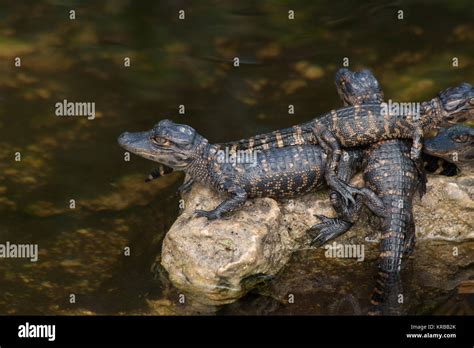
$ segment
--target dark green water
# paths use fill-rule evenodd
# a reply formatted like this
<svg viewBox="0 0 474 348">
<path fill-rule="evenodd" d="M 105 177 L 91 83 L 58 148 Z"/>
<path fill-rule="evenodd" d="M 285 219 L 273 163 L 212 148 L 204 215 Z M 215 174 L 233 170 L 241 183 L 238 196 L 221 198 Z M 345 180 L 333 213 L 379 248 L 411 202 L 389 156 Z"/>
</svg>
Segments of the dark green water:
<svg viewBox="0 0 474 348">
<path fill-rule="evenodd" d="M 137 157 L 126 163 L 115 139 L 121 132 L 147 129 L 164 117 L 189 124 L 213 142 L 231 140 L 305 121 L 340 104 L 331 79 L 345 57 L 349 57 L 351 69 L 370 67 L 390 98 L 418 101 L 429 98 L 445 87 L 464 81 L 474 82 L 474 8 L 471 1 L 439 2 L 370 1 L 363 4 L 353 1 L 260 1 L 256 6 L 254 1 L 187 1 L 133 2 L 129 0 L 103 1 L 48 1 L 0 2 L 0 242 L 39 243 L 40 262 L 33 264 L 26 260 L 0 260 L 0 314 L 77 313 L 133 313 L 165 314 L 187 312 L 175 305 L 177 292 L 164 277 L 153 278 L 150 268 L 160 248 L 162 238 L 178 214 L 178 200 L 174 193 L 182 180 L 178 174 L 145 185 L 142 180 L 153 167 L 152 163 Z M 325 314 L 333 299 L 333 288 L 323 282 L 326 274 L 338 274 L 340 284 L 350 284 L 354 298 L 365 302 L 370 290 L 374 267 L 370 263 L 353 270 L 329 264 L 314 252 L 297 252 L 287 269 L 300 269 L 307 284 L 299 306 L 286 306 L 274 299 L 285 285 L 296 280 L 281 273 L 278 283 L 219 311 L 226 314 Z M 452 301 L 463 303 L 455 313 L 472 312 L 472 306 L 451 291 L 417 290 L 421 299 L 414 306 L 415 313 L 449 313 Z M 55 103 L 63 100 L 95 102 L 97 115 L 94 120 L 55 116 Z M 331 314 L 352 312 L 337 305 Z M 186 10 L 186 20 L 177 20 L 180 9 Z M 240 57 L 240 67 L 232 67 L 233 57 Z M 178 115 L 179 104 L 185 104 L 185 115 Z M 69 10 L 76 10 L 76 20 L 69 20 Z M 295 20 L 288 20 L 288 10 L 295 10 Z M 21 57 L 21 67 L 14 67 L 14 57 Z M 459 57 L 459 67 L 452 67 L 452 57 Z M 289 103 L 295 106 L 294 116 L 287 113 Z M 397 20 L 398 9 L 404 10 L 404 20 Z M 76 295 L 76 304 L 68 303 L 71 292 Z M 123 256 L 124 247 L 131 247 L 131 256 Z M 131 67 L 124 67 L 124 57 L 131 58 Z M 20 152 L 23 160 L 15 162 L 15 152 Z M 69 209 L 70 199 L 75 199 L 76 209 Z M 147 299 L 155 303 L 153 311 L 147 305 Z"/>
</svg>

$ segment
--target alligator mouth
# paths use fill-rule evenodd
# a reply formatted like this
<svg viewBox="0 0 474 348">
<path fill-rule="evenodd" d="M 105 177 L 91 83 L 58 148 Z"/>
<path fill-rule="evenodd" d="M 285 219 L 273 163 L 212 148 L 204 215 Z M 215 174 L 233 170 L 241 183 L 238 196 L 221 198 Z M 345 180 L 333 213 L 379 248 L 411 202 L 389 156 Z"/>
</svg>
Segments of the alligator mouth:
<svg viewBox="0 0 474 348">
<path fill-rule="evenodd" d="M 132 133 L 126 132 L 119 135 L 118 142 L 121 147 L 138 155 L 145 155 L 149 156 L 153 153 L 153 149 L 150 145 L 148 138 L 148 132 L 140 132 Z"/>
</svg>

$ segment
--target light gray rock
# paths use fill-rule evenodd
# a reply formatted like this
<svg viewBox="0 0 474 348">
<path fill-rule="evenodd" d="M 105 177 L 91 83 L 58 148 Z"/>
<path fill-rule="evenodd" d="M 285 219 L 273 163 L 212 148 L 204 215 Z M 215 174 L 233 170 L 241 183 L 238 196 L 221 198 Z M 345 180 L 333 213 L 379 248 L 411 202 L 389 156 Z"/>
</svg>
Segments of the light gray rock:
<svg viewBox="0 0 474 348">
<path fill-rule="evenodd" d="M 474 177 L 468 176 L 459 177 L 430 176 L 427 186 L 427 193 L 421 201 L 417 200 L 414 209 L 415 220 L 417 227 L 417 235 L 418 239 L 428 238 L 435 239 L 460 240 L 470 239 L 474 238 Z"/>
<path fill-rule="evenodd" d="M 246 292 L 244 279 L 259 274 L 276 274 L 287 262 L 294 244 L 289 231 L 284 227 L 283 214 L 277 202 L 271 199 L 250 200 L 243 209 L 229 218 L 216 221 L 208 221 L 204 218 L 193 217 L 193 211 L 197 209 L 213 209 L 225 196 L 203 186 L 195 185 L 185 201 L 187 206 L 168 232 L 163 243 L 162 254 L 162 264 L 167 271 L 173 284 L 187 295 L 205 304 L 221 304 L 233 302 Z"/>
<path fill-rule="evenodd" d="M 173 285 L 193 301 L 208 305 L 219 305 L 233 302 L 244 295 L 262 275 L 275 275 L 286 265 L 293 251 L 309 248 L 310 237 L 305 231 L 312 225 L 320 221 L 313 214 L 334 215 L 325 190 L 292 199 L 278 201 L 267 198 L 249 200 L 241 210 L 222 220 L 210 221 L 192 216 L 195 209 L 214 209 L 226 196 L 201 185 L 194 185 L 190 193 L 185 196 L 185 208 L 165 237 L 162 248 L 161 263 L 166 270 Z M 427 193 L 422 200 L 416 197 L 414 209 L 418 239 L 439 239 L 460 241 L 474 238 L 474 206 L 473 197 L 474 177 L 446 177 L 429 175 Z M 356 236 L 367 236 L 371 239 L 377 239 L 377 219 L 366 211 L 352 230 L 337 240 L 342 243 Z M 358 176 L 353 182 L 360 185 L 361 180 Z"/>
</svg>

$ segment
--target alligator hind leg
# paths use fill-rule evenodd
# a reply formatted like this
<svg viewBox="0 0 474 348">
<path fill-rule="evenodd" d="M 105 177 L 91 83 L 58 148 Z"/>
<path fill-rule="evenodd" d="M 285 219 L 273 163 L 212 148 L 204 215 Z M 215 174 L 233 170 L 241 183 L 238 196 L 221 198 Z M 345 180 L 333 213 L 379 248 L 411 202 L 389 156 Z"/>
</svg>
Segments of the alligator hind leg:
<svg viewBox="0 0 474 348">
<path fill-rule="evenodd" d="M 379 202 L 375 205 L 372 204 L 371 200 L 366 200 L 361 196 L 356 197 L 356 204 L 348 208 L 341 203 L 340 195 L 336 192 L 331 192 L 331 201 L 333 206 L 337 213 L 338 218 L 329 218 L 322 215 L 316 215 L 322 222 L 319 224 L 314 225 L 306 232 L 311 233 L 315 231 L 320 231 L 312 240 L 311 244 L 319 246 L 347 232 L 358 219 L 363 204 L 364 204 L 377 215 L 384 218 L 387 217 L 387 211 L 382 201 L 374 192 L 369 189 L 363 188 L 362 191 L 367 191 L 366 194 L 374 196 L 374 201 Z"/>
<path fill-rule="evenodd" d="M 382 200 L 371 190 L 367 188 L 360 188 L 361 191 L 365 197 L 363 201 L 364 203 L 373 213 L 382 218 L 387 217 L 388 212 Z"/>
<path fill-rule="evenodd" d="M 330 199 L 333 207 L 336 212 L 337 218 L 329 218 L 323 215 L 314 215 L 321 220 L 321 222 L 310 227 L 307 232 L 313 235 L 315 231 L 319 232 L 312 237 L 311 245 L 320 246 L 335 238 L 336 238 L 348 231 L 352 226 L 354 222 L 358 219 L 359 213 L 362 206 L 362 196 L 356 196 L 356 204 L 349 207 L 343 204 L 340 194 L 334 191 L 330 192 Z"/>
<path fill-rule="evenodd" d="M 363 204 L 365 203 L 376 215 L 384 217 L 388 214 L 383 202 L 372 190 L 365 188 L 359 189 L 366 194 L 364 195 L 371 198 L 366 200 L 364 196 L 358 195 L 355 200 L 355 205 L 348 206 L 343 204 L 341 196 L 338 192 L 334 191 L 330 192 L 330 199 L 333 207 L 336 212 L 337 218 L 331 218 L 321 215 L 316 215 L 322 222 L 314 225 L 306 232 L 314 235 L 315 230 L 319 232 L 313 238 L 311 244 L 319 246 L 347 232 L 358 219 Z M 351 151 L 348 158 L 342 161 L 338 169 L 338 178 L 347 183 L 353 175 L 353 173 L 358 164 L 359 156 L 356 151 Z"/>
<path fill-rule="evenodd" d="M 313 130 L 318 142 L 328 155 L 328 160 L 326 166 L 325 178 L 329 187 L 340 194 L 346 206 L 351 202 L 354 206 L 356 202 L 353 195 L 358 194 L 366 197 L 367 205 L 370 207 L 374 207 L 376 213 L 383 213 L 383 204 L 379 198 L 374 194 L 369 194 L 369 189 L 363 190 L 353 187 L 340 179 L 336 173 L 340 162 L 342 152 L 339 144 L 337 140 L 331 132 L 327 130 L 323 130 L 322 132 L 320 127 Z"/>
<path fill-rule="evenodd" d="M 195 210 L 194 213 L 197 217 L 205 217 L 209 220 L 219 219 L 225 214 L 229 213 L 238 209 L 243 206 L 243 205 L 247 199 L 247 192 L 240 187 L 231 187 L 228 191 L 231 195 L 231 197 L 223 202 L 217 207 L 213 210 L 209 211 L 199 210 Z"/>
<path fill-rule="evenodd" d="M 328 159 L 325 170 L 325 178 L 328 186 L 340 194 L 346 205 L 350 202 L 355 205 L 355 200 L 352 195 L 360 192 L 359 190 L 347 184 L 339 179 L 336 174 L 342 151 L 336 138 L 327 130 L 321 132 L 319 128 L 313 130 L 319 144 L 325 151 L 328 157 Z"/>
</svg>

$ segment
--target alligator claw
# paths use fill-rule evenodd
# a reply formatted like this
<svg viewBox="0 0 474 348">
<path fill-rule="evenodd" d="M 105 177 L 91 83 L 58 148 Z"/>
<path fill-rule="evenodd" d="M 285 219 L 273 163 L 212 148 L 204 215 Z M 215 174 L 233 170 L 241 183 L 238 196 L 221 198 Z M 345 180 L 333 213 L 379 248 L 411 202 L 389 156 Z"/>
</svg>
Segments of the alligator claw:
<svg viewBox="0 0 474 348">
<path fill-rule="evenodd" d="M 336 219 L 327 217 L 323 215 L 318 214 L 314 214 L 314 216 L 321 220 L 323 222 L 320 225 L 333 224 Z M 314 225 L 314 226 L 318 226 L 319 225 Z"/>
<path fill-rule="evenodd" d="M 329 239 L 327 236 L 322 233 L 319 234 L 311 240 L 310 245 L 315 247 L 319 247 L 325 244 Z"/>
<path fill-rule="evenodd" d="M 314 215 L 317 217 L 323 222 L 314 225 L 306 232 L 311 233 L 315 231 L 320 231 L 312 240 L 310 244 L 318 247 L 335 238 L 346 232 L 352 225 L 348 222 L 335 218 L 329 218 L 325 216 L 321 215 Z"/>
<path fill-rule="evenodd" d="M 354 198 L 348 189 L 344 188 L 340 188 L 342 189 L 337 190 L 341 197 L 342 197 L 345 206 L 349 206 L 349 204 L 355 205 L 356 203 Z"/>
<path fill-rule="evenodd" d="M 323 245 L 329 241 L 330 240 L 336 237 L 337 236 L 333 236 L 330 229 L 328 225 L 322 224 L 316 224 L 318 225 L 313 225 L 310 229 L 310 231 L 319 230 L 320 232 L 313 237 L 310 243 L 311 246 L 319 247 Z"/>
<path fill-rule="evenodd" d="M 213 220 L 221 218 L 220 217 L 220 215 L 216 213 L 215 212 L 215 211 L 196 210 L 195 210 L 193 214 L 197 217 L 205 217 L 209 220 Z"/>
<path fill-rule="evenodd" d="M 340 195 L 344 202 L 345 206 L 349 206 L 349 203 L 355 206 L 356 204 L 355 197 L 354 199 L 353 195 L 358 194 L 362 194 L 361 190 L 351 186 L 342 181 L 341 182 L 338 178 L 336 180 L 332 186 L 333 186 L 333 190 L 340 194 Z"/>
</svg>

